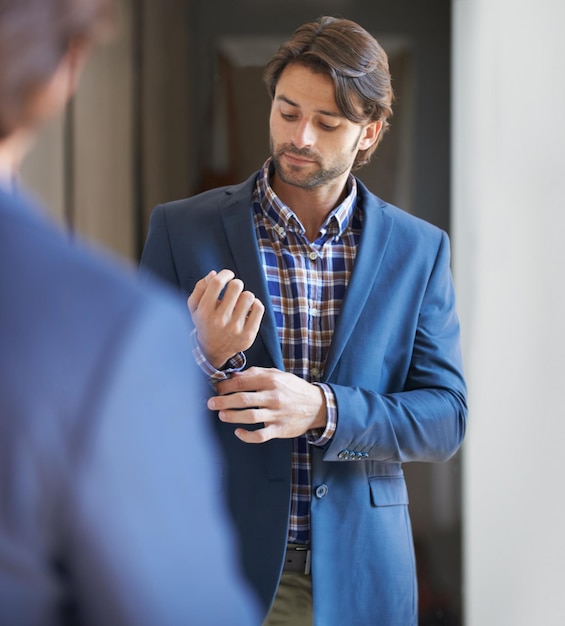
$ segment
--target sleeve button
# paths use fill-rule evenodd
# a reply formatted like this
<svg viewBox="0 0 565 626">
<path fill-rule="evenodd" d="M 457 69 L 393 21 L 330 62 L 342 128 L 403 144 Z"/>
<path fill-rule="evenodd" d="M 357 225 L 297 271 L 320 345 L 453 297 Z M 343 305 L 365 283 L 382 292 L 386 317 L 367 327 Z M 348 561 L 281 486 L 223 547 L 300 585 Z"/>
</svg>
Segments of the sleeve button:
<svg viewBox="0 0 565 626">
<path fill-rule="evenodd" d="M 328 492 L 328 488 L 326 484 L 322 484 L 315 488 L 315 496 L 320 499 L 326 496 Z"/>
</svg>

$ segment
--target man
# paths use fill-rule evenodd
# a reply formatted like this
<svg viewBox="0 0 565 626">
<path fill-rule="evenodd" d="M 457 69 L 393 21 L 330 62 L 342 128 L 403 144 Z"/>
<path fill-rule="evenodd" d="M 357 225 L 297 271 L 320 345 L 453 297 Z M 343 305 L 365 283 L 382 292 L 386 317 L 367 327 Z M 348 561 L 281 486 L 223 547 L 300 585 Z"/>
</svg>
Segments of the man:
<svg viewBox="0 0 565 626">
<path fill-rule="evenodd" d="M 129 272 L 94 253 L 48 223 L 14 183 L 17 168 L 39 123 L 62 109 L 72 90 L 85 56 L 111 20 L 109 0 L 0 0 L 0 461 L 0 624 L 8 626 L 75 624 L 142 626 L 193 624 L 258 624 L 255 604 L 241 579 L 215 472 L 211 464 L 218 453 L 202 417 L 205 402 L 200 385 L 195 382 L 184 303 L 156 286 L 141 289 Z"/>
<path fill-rule="evenodd" d="M 227 496 L 237 522 L 246 572 L 261 596 L 268 624 L 302 625 L 365 624 L 404 626 L 417 624 L 417 589 L 406 485 L 400 464 L 411 461 L 445 461 L 459 448 L 464 435 L 467 413 L 447 237 L 442 231 L 375 197 L 350 171 L 368 161 L 384 131 L 391 111 L 392 91 L 386 55 L 374 38 L 352 21 L 327 17 L 300 27 L 268 63 L 264 77 L 272 99 L 270 119 L 271 158 L 245 182 L 155 208 L 141 264 L 189 293 L 188 306 L 195 326 L 193 353 L 216 387 L 208 401 L 226 457 L 225 477 Z"/>
</svg>

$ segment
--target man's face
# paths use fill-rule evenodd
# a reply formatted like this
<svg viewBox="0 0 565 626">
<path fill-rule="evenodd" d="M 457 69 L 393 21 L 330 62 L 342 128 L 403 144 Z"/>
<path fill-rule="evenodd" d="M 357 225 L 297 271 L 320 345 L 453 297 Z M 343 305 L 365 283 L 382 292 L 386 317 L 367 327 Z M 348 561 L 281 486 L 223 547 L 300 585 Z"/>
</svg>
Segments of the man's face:
<svg viewBox="0 0 565 626">
<path fill-rule="evenodd" d="M 270 138 L 271 152 L 276 172 L 284 183 L 305 189 L 312 189 L 347 178 L 358 150 L 368 148 L 376 138 L 376 123 L 364 125 L 351 122 L 340 113 L 335 101 L 333 84 L 330 78 L 324 74 L 314 72 L 301 64 L 290 64 L 282 73 L 277 84 L 270 113 Z"/>
</svg>

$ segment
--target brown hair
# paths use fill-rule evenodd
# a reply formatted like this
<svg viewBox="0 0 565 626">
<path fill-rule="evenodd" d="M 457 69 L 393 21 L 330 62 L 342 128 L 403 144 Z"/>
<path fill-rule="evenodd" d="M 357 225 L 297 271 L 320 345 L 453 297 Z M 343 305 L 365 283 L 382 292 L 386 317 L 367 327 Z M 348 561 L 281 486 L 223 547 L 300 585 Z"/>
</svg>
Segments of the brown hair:
<svg viewBox="0 0 565 626">
<path fill-rule="evenodd" d="M 382 121 L 382 129 L 376 142 L 366 150 L 357 152 L 353 168 L 357 169 L 369 161 L 388 126 L 388 119 L 392 114 L 393 93 L 387 55 L 374 37 L 353 21 L 324 16 L 313 22 L 302 25 L 294 33 L 291 39 L 282 45 L 265 67 L 264 81 L 271 97 L 274 97 L 277 83 L 284 69 L 291 63 L 301 64 L 316 72 L 328 75 L 334 83 L 336 104 L 342 115 L 355 123 Z"/>
<path fill-rule="evenodd" d="M 95 43 L 110 33 L 113 26 L 113 0 L 0 0 L 0 139 L 4 138 L 19 128 L 33 124 L 31 104 L 37 94 L 51 79 L 70 46 Z"/>
</svg>

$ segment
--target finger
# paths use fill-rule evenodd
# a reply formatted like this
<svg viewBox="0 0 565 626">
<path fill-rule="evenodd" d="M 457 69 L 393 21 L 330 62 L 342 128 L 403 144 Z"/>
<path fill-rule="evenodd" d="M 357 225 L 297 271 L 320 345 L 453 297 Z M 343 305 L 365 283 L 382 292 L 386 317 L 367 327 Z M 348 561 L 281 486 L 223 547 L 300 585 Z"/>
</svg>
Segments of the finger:
<svg viewBox="0 0 565 626">
<path fill-rule="evenodd" d="M 255 299 L 254 294 L 249 291 L 242 291 L 234 303 L 233 313 L 236 318 L 241 320 L 243 325 L 254 303 Z M 242 285 L 243 288 L 243 282 Z"/>
<path fill-rule="evenodd" d="M 234 317 L 235 309 L 243 291 L 244 286 L 242 280 L 234 278 L 227 283 L 221 296 L 221 299 L 217 305 L 218 310 L 223 311 L 230 319 Z"/>
<path fill-rule="evenodd" d="M 195 286 L 192 292 L 187 300 L 187 305 L 191 314 L 192 314 L 196 311 L 205 292 L 210 279 L 216 274 L 216 270 L 211 270 L 206 276 L 198 281 Z"/>
<path fill-rule="evenodd" d="M 213 311 L 217 308 L 219 299 L 227 284 L 234 278 L 235 274 L 230 270 L 224 269 L 207 278 L 206 287 L 199 304 L 199 307 L 203 309 L 205 314 Z"/>
<path fill-rule="evenodd" d="M 242 442 L 250 444 L 259 444 L 270 440 L 276 438 L 276 430 L 274 426 L 266 426 L 266 427 L 251 431 L 241 428 L 235 429 L 234 433 Z"/>
<path fill-rule="evenodd" d="M 249 409 L 227 410 L 222 410 L 218 412 L 218 418 L 225 423 L 250 425 L 263 424 L 264 420 L 261 416 L 261 414 L 267 414 L 266 413 L 256 408 Z"/>
<path fill-rule="evenodd" d="M 207 403 L 207 407 L 211 410 L 223 412 L 227 412 L 232 411 L 240 413 L 245 409 L 255 409 L 263 405 L 264 401 L 263 395 L 254 391 L 249 392 L 227 393 L 227 395 L 213 396 L 208 399 Z"/>
<path fill-rule="evenodd" d="M 260 381 L 260 374 L 253 370 L 257 368 L 251 368 L 241 372 L 236 372 L 228 379 L 220 381 L 216 384 L 216 389 L 218 393 L 217 399 L 219 400 L 229 395 L 230 397 L 240 392 L 256 392 L 261 390 Z"/>
<path fill-rule="evenodd" d="M 267 368 L 254 366 L 245 370 L 234 372 L 230 378 L 218 382 L 216 386 L 219 395 L 232 394 L 239 392 L 268 392 L 273 390 L 276 386 L 276 376 L 282 373 L 274 368 Z"/>
<path fill-rule="evenodd" d="M 246 319 L 245 325 L 248 332 L 253 334 L 253 337 L 255 337 L 259 330 L 261 321 L 264 314 L 265 308 L 262 302 L 256 298 L 255 299 L 250 309 Z"/>
</svg>

